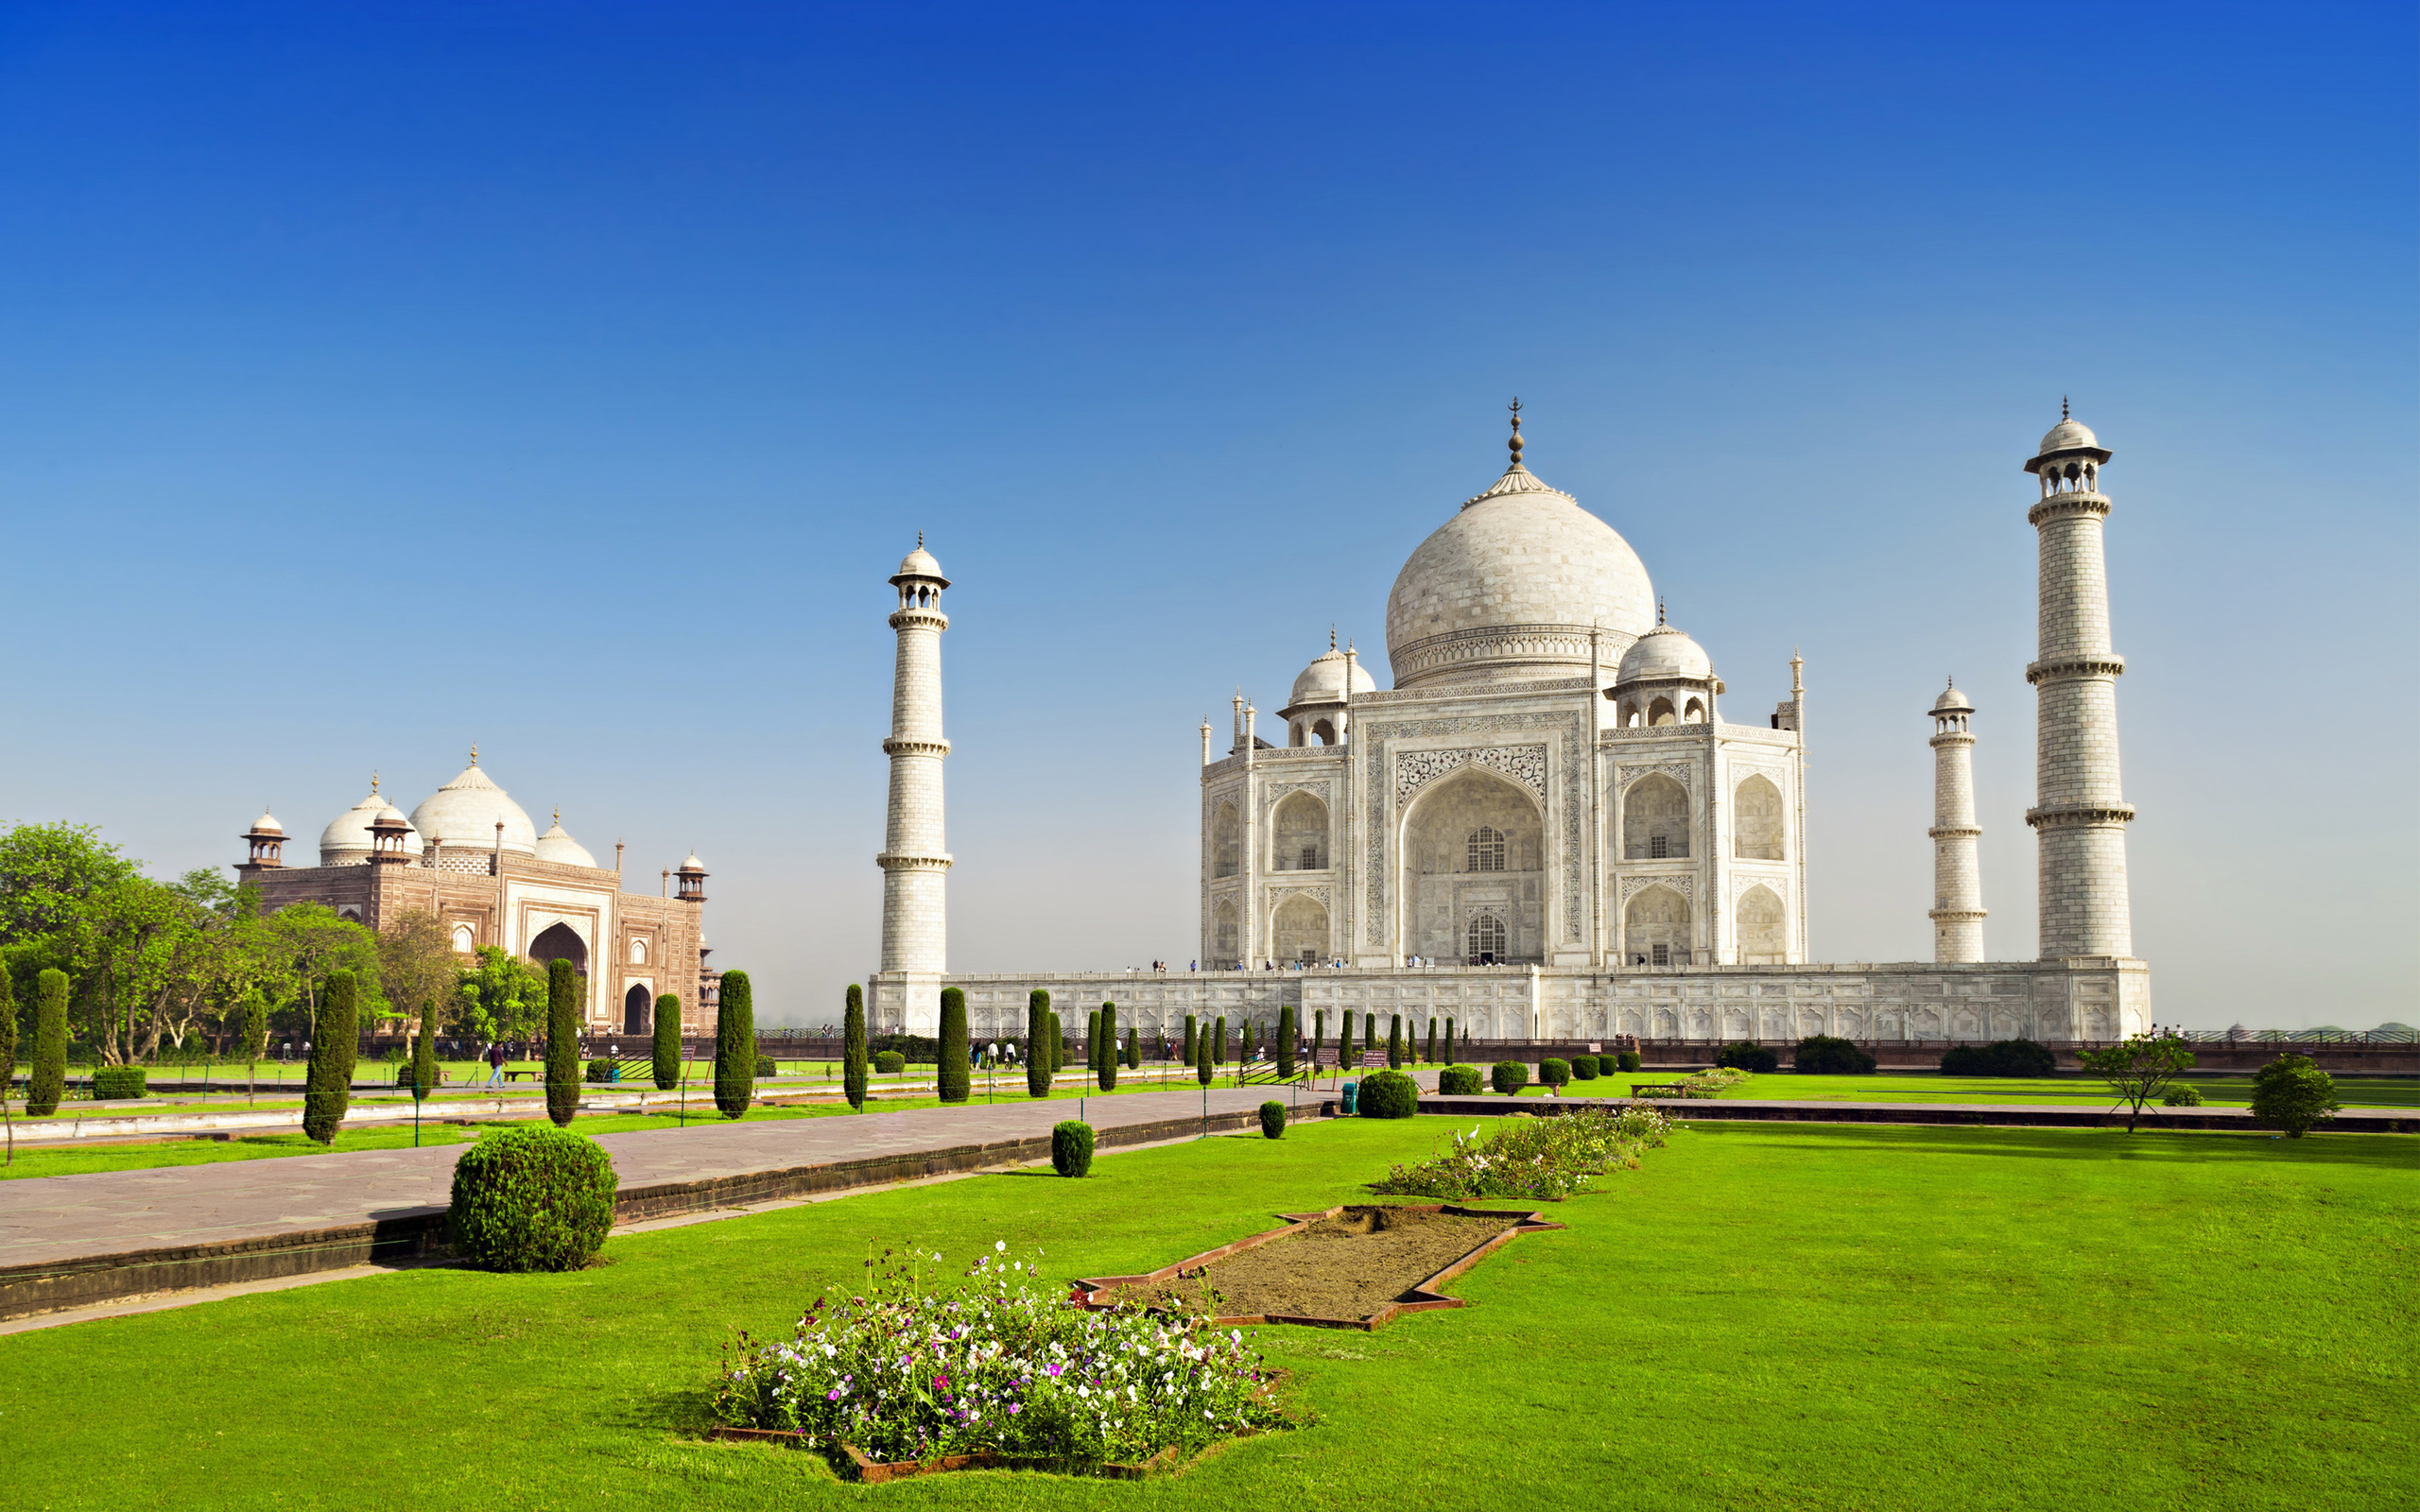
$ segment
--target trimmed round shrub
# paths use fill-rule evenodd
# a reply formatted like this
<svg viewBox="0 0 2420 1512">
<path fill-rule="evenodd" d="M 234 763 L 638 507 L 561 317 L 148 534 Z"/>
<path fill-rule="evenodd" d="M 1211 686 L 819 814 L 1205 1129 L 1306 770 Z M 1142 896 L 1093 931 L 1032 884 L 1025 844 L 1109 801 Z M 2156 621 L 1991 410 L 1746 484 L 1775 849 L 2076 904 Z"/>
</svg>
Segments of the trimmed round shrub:
<svg viewBox="0 0 2420 1512">
<path fill-rule="evenodd" d="M 906 1064 L 905 1055 L 897 1051 L 886 1050 L 877 1052 L 873 1057 L 874 1072 L 883 1074 L 894 1074 L 903 1072 Z"/>
<path fill-rule="evenodd" d="M 615 1062 L 606 1057 L 596 1057 L 586 1061 L 584 1071 L 584 1080 L 590 1083 L 607 1083 L 613 1080 Z"/>
<path fill-rule="evenodd" d="M 1944 1054 L 1940 1068 L 1945 1074 L 1974 1076 L 2013 1076 L 2048 1077 L 2057 1071 L 2056 1055 L 2042 1043 L 2021 1039 L 1979 1045 L 1956 1045 Z"/>
<path fill-rule="evenodd" d="M 1571 1081 L 1572 1072 L 1569 1061 L 1559 1057 L 1548 1057 L 1542 1060 L 1539 1067 L 1539 1080 L 1542 1085 L 1551 1088 L 1560 1088 Z"/>
<path fill-rule="evenodd" d="M 1569 1069 L 1573 1079 L 1583 1081 L 1598 1079 L 1600 1074 L 1599 1057 L 1594 1055 L 1583 1055 L 1572 1057 L 1569 1062 Z"/>
<path fill-rule="evenodd" d="M 1491 1071 L 1491 1081 L 1496 1092 L 1507 1095 L 1514 1095 L 1529 1082 L 1528 1067 L 1521 1062 L 1506 1060 L 1495 1063 Z"/>
<path fill-rule="evenodd" d="M 1796 1047 L 1793 1069 L 1800 1074 L 1870 1074 L 1877 1069 L 1876 1057 L 1848 1040 L 1828 1036 L 1813 1036 L 1802 1040 Z"/>
<path fill-rule="evenodd" d="M 1642 1065 L 1641 1055 L 1635 1051 L 1623 1051 L 1616 1054 L 1614 1057 L 1616 1064 L 1614 1069 L 1622 1073 L 1632 1073 L 1639 1071 Z"/>
<path fill-rule="evenodd" d="M 1400 1072 L 1388 1070 L 1374 1072 L 1360 1082 L 1357 1111 L 1360 1117 L 1392 1119 L 1412 1117 L 1417 1108 L 1418 1090 L 1413 1078 Z"/>
<path fill-rule="evenodd" d="M 2199 1091 L 2190 1086 L 2181 1085 L 2169 1088 L 2163 1099 L 2163 1106 L 2188 1108 L 2204 1106 L 2204 1100 Z"/>
<path fill-rule="evenodd" d="M 1275 1100 L 1269 1100 L 1260 1105 L 1258 1111 L 1260 1125 L 1265 1137 L 1273 1140 L 1281 1137 L 1287 1125 L 1287 1110 L 1285 1103 Z"/>
<path fill-rule="evenodd" d="M 1461 1065 L 1445 1067 L 1439 1073 L 1439 1095 L 1478 1095 L 1482 1089 L 1481 1074 L 1476 1066 Z"/>
<path fill-rule="evenodd" d="M 95 1100 L 138 1099 L 147 1096 L 147 1073 L 145 1068 L 137 1066 L 106 1066 L 96 1068 L 92 1076 L 92 1095 Z"/>
<path fill-rule="evenodd" d="M 1716 1065 L 1758 1074 L 1772 1074 L 1779 1070 L 1779 1057 L 1776 1048 L 1750 1041 L 1741 1041 L 1724 1045 L 1717 1054 Z"/>
<path fill-rule="evenodd" d="M 547 1125 L 520 1125 L 480 1139 L 456 1161 L 449 1220 L 456 1243 L 475 1264 L 497 1271 L 562 1271 L 582 1268 L 596 1256 L 611 1228 L 618 1181 L 609 1156 L 595 1141 Z"/>
<path fill-rule="evenodd" d="M 779 1075 L 779 1068 L 776 1059 L 760 1052 L 756 1058 L 754 1073 L 755 1077 L 759 1079 L 772 1078 Z"/>
<path fill-rule="evenodd" d="M 1094 1129 L 1087 1124 L 1074 1119 L 1054 1124 L 1051 1136 L 1051 1158 L 1053 1167 L 1060 1176 L 1066 1177 L 1082 1177 L 1088 1175 L 1095 1149 Z"/>
</svg>

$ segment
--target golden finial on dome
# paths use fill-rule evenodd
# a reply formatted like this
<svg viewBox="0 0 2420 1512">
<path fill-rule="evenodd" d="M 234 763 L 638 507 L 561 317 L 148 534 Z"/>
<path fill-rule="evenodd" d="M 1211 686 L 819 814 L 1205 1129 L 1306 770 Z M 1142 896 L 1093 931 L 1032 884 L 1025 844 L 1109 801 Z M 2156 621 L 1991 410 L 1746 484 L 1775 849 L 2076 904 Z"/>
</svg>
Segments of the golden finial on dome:
<svg viewBox="0 0 2420 1512">
<path fill-rule="evenodd" d="M 372 792 L 373 796 L 378 794 L 379 788 L 379 775 L 374 769 L 372 783 Z"/>
<path fill-rule="evenodd" d="M 470 765 L 475 768 L 477 763 L 477 745 L 474 742 L 470 747 Z"/>
<path fill-rule="evenodd" d="M 2065 422 L 2070 419 L 2068 396 L 2063 394 L 2062 403 L 2062 421 Z"/>
<path fill-rule="evenodd" d="M 559 828 L 561 812 L 558 806 L 552 812 L 554 825 Z"/>
<path fill-rule="evenodd" d="M 1333 654 L 1337 649 L 1337 629 L 1332 624 L 1330 635 L 1330 650 Z"/>
<path fill-rule="evenodd" d="M 1665 601 L 1664 596 L 1659 593 L 1657 603 L 1657 625 L 1660 628 L 1667 624 Z"/>
<path fill-rule="evenodd" d="M 1509 443 L 1511 462 L 1513 467 L 1519 467 L 1522 461 L 1521 455 L 1524 444 L 1520 432 L 1520 418 L 1521 404 L 1516 396 L 1510 405 L 1512 433 Z"/>
</svg>

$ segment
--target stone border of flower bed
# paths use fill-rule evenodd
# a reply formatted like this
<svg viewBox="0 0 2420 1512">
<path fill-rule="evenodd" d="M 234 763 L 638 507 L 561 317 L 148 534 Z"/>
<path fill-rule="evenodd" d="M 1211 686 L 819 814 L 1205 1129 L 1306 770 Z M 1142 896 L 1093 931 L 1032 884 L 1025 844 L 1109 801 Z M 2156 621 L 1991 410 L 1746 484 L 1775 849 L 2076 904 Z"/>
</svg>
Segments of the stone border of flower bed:
<svg viewBox="0 0 2420 1512">
<path fill-rule="evenodd" d="M 1182 1278 L 1182 1273 L 1302 1231 L 1315 1223 L 1338 1216 L 1351 1207 L 1389 1207 L 1415 1212 L 1512 1220 L 1506 1228 L 1409 1290 L 1409 1300 L 1392 1301 L 1365 1318 L 1338 1318 L 1303 1314 L 1236 1314 L 1213 1317 L 1212 1325 L 1288 1325 L 1349 1329 L 1370 1332 L 1404 1313 L 1466 1306 L 1462 1299 L 1443 1295 L 1439 1289 L 1522 1233 L 1564 1229 L 1566 1226 L 1547 1220 L 1539 1211 L 1477 1209 L 1445 1203 L 1409 1204 L 1339 1204 L 1318 1212 L 1275 1215 L 1288 1221 L 1282 1228 L 1249 1236 L 1144 1275 L 1079 1279 L 1071 1301 L 1089 1310 L 1101 1310 L 1118 1305 L 1103 1295 L 1120 1287 L 1145 1285 Z"/>
<path fill-rule="evenodd" d="M 1116 1480 L 1140 1480 L 1179 1473 L 1237 1439 L 1229 1436 L 1207 1444 L 1191 1456 L 1181 1456 L 1174 1444 L 1137 1463 L 1109 1462 L 1095 1464 L 1048 1456 L 1028 1456 L 987 1451 L 920 1460 L 883 1462 L 869 1458 L 854 1445 L 840 1444 L 846 1478 L 863 1484 L 880 1484 L 953 1471 L 1009 1469 Z M 706 1430 L 705 1437 L 716 1441 L 776 1443 L 800 1448 L 807 1435 L 804 1431 L 757 1429 L 716 1424 Z M 1288 1377 L 1288 1371 L 1270 1371 L 1266 1384 L 1272 1387 Z"/>
</svg>

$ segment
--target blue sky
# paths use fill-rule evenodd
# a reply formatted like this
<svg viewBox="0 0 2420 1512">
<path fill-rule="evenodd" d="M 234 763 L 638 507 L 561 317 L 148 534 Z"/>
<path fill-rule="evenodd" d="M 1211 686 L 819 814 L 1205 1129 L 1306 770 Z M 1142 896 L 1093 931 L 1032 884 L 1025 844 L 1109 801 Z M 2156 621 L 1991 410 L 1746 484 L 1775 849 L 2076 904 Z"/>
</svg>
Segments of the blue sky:
<svg viewBox="0 0 2420 1512">
<path fill-rule="evenodd" d="M 2137 933 L 2163 1021 L 2366 1024 L 2414 1017 L 2415 462 L 2413 15 L 2409 7 L 12 7 L 0 15 L 0 511 L 8 552 L 0 817 L 91 820 L 162 871 L 231 861 L 261 803 L 310 836 L 381 771 L 408 806 L 458 768 L 468 744 L 527 808 L 649 875 L 694 845 L 710 863 L 717 964 L 752 969 L 765 1018 L 818 1023 L 875 956 L 891 568 L 921 527 L 947 569 L 953 966 L 962 970 L 1122 966 L 1194 954 L 1196 725 L 1239 685 L 1271 710 L 1334 623 L 1383 663 L 1383 601 L 1403 558 L 1501 466 L 1502 405 L 1524 400 L 1530 466 L 1621 530 L 1752 713 L 1785 692 L 1792 645 L 1808 658 L 1813 946 L 1823 960 L 1927 954 L 1928 703 L 1948 672 L 1974 696 L 1992 954 L 2032 954 L 2030 450 L 2066 393 L 2115 453 L 2109 537 Z"/>
</svg>

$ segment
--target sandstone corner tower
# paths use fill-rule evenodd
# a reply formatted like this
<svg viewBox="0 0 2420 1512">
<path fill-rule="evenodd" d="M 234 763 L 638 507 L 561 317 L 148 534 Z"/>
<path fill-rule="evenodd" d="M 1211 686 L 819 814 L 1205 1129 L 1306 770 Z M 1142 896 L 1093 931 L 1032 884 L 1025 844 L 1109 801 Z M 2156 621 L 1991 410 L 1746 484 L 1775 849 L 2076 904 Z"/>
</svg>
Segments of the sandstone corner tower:
<svg viewBox="0 0 2420 1512">
<path fill-rule="evenodd" d="M 925 552 L 920 532 L 918 544 L 889 581 L 898 590 L 899 607 L 888 619 L 897 637 L 892 729 L 882 747 L 890 761 L 886 845 L 876 863 L 884 874 L 880 970 L 874 979 L 873 1025 L 920 1033 L 937 1032 L 941 978 L 946 968 L 946 874 L 952 860 L 945 850 L 942 764 L 951 747 L 943 733 L 939 637 L 950 625 L 939 603 L 949 585 L 934 558 Z"/>
<path fill-rule="evenodd" d="M 1935 925 L 1935 962 L 1946 963 L 1985 961 L 1979 853 L 1979 828 L 1975 812 L 1972 756 L 1975 738 L 1968 727 L 1973 706 L 1951 682 L 1929 711 L 1936 730 L 1929 743 L 1935 753 L 1935 821 L 1927 833 L 1935 847 L 1935 907 L 1928 913 Z"/>
<path fill-rule="evenodd" d="M 2037 691 L 2037 799 L 2026 817 L 2038 838 L 2039 957 L 2133 956 L 2124 828 L 2135 812 L 2122 799 L 2115 692 L 2124 661 L 2111 649 L 2102 528 L 2112 503 L 2100 490 L 2100 471 L 2112 455 L 2086 426 L 2063 416 L 2024 469 L 2039 478 L 2040 497 L 2028 515 L 2039 535 L 2039 652 L 2026 675 Z"/>
</svg>

